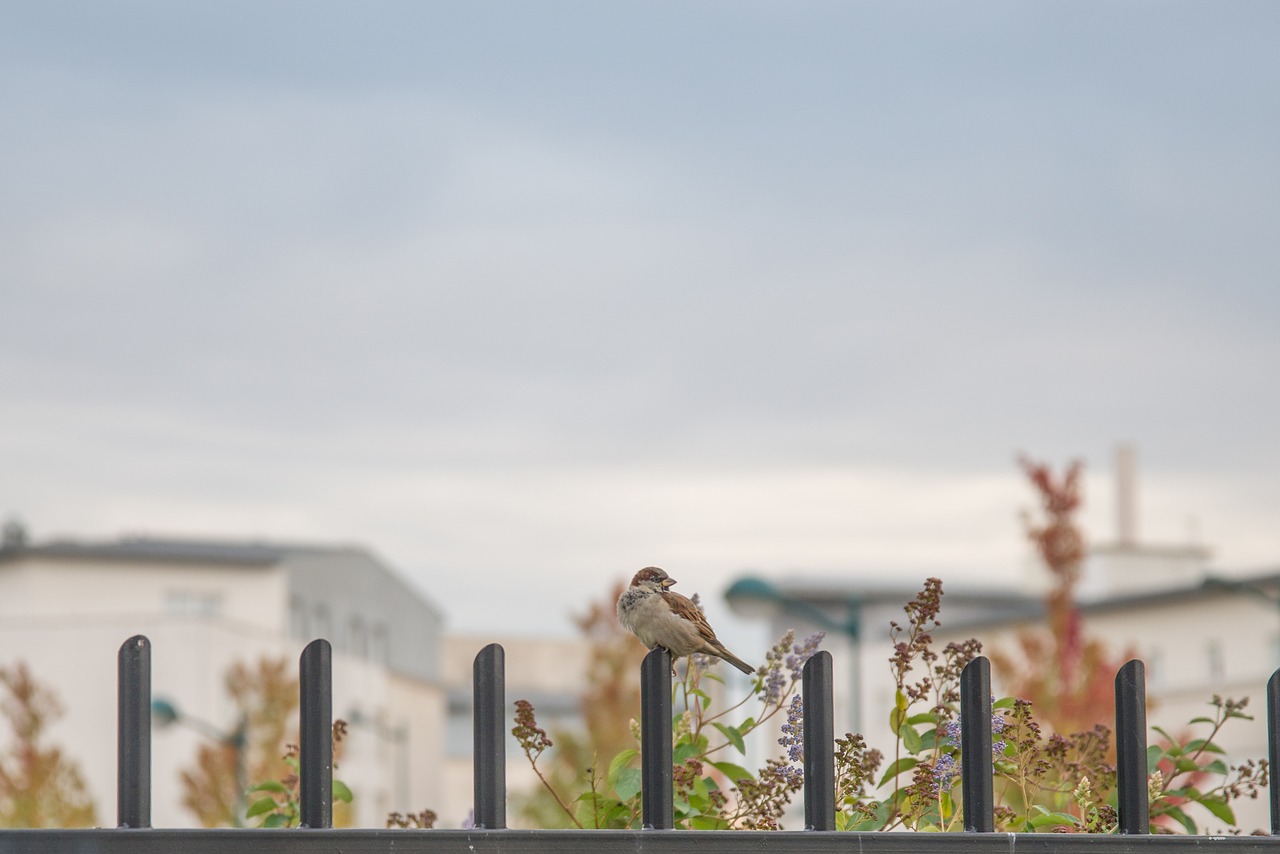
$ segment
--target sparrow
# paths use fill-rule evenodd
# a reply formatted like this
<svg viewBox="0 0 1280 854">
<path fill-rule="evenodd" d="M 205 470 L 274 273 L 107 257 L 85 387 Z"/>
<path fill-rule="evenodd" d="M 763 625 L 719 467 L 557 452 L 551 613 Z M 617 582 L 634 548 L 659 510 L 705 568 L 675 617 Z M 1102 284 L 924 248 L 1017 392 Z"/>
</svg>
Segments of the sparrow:
<svg viewBox="0 0 1280 854">
<path fill-rule="evenodd" d="M 646 567 L 635 574 L 628 589 L 623 592 L 617 601 L 617 615 L 622 626 L 633 633 L 649 648 L 664 647 L 673 657 L 682 657 L 696 653 L 718 656 L 749 676 L 756 670 L 734 655 L 720 642 L 698 606 L 688 598 L 668 589 L 677 582 L 659 567 Z"/>
</svg>

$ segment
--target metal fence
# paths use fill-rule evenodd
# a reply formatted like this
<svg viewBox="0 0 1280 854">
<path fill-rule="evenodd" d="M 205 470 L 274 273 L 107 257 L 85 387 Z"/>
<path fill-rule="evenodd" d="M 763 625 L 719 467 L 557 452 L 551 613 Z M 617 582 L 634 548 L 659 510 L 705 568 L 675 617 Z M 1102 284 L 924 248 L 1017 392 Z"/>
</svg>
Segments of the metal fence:
<svg viewBox="0 0 1280 854">
<path fill-rule="evenodd" d="M 332 718 L 331 647 L 325 639 L 311 642 L 300 656 L 299 802 L 302 827 L 293 829 L 151 829 L 151 737 L 150 642 L 137 635 L 121 646 L 118 661 L 118 796 L 116 828 L 83 830 L 0 830 L 0 852 L 60 852 L 229 854 L 244 851 L 280 854 L 321 851 L 360 854 L 416 852 L 467 852 L 471 854 L 574 852 L 685 854 L 856 852 L 860 854 L 1068 854 L 1136 854 L 1210 848 L 1228 854 L 1280 854 L 1280 785 L 1273 781 L 1269 791 L 1272 836 L 1149 836 L 1144 673 L 1142 661 L 1129 661 L 1115 679 L 1119 835 L 994 833 L 993 764 L 962 763 L 962 808 L 966 833 L 856 833 L 835 831 L 835 776 L 831 655 L 820 651 L 804 665 L 802 687 L 804 714 L 804 831 L 686 831 L 673 829 L 672 728 L 672 673 L 670 656 L 662 649 L 651 652 L 642 664 L 642 830 L 518 830 L 506 828 L 506 719 L 504 649 L 495 643 L 479 651 L 474 663 L 474 829 L 332 829 Z M 992 755 L 990 665 L 980 656 L 966 667 L 961 678 L 961 754 Z M 1267 683 L 1269 758 L 1275 768 L 1280 723 L 1280 674 L 1278 670 Z"/>
</svg>

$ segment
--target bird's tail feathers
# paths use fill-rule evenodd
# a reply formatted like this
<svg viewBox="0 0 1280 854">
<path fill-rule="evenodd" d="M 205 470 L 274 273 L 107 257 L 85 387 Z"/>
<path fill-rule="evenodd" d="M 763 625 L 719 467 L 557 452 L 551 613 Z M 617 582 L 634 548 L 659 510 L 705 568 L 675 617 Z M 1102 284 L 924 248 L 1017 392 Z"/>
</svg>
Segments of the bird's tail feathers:
<svg viewBox="0 0 1280 854">
<path fill-rule="evenodd" d="M 722 646 L 719 651 L 719 656 L 724 660 L 738 669 L 746 675 L 750 675 L 754 674 L 756 669 L 734 655 Z"/>
</svg>

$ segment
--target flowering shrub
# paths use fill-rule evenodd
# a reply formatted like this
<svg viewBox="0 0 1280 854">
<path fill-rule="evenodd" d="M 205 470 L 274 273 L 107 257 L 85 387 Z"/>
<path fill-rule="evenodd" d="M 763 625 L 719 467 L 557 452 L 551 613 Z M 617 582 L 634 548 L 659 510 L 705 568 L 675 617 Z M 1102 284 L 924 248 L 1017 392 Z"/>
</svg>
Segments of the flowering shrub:
<svg viewBox="0 0 1280 854">
<path fill-rule="evenodd" d="M 797 690 L 805 663 L 822 641 L 821 633 L 797 644 L 791 631 L 768 651 L 765 663 L 754 676 L 751 693 L 736 704 L 716 712 L 706 683 L 723 683 L 709 668 L 710 661 L 699 654 L 691 657 L 673 686 L 673 707 L 679 710 L 673 721 L 673 781 L 676 827 L 700 829 L 777 829 L 786 806 L 803 785 L 801 743 L 801 707 Z M 589 790 L 570 798 L 555 790 L 537 762 L 553 741 L 537 724 L 532 704 L 519 699 L 513 733 L 536 773 L 574 824 L 580 827 L 615 828 L 638 827 L 641 818 L 639 747 L 624 749 L 612 758 L 605 773 L 588 768 Z M 764 767 L 752 772 L 733 759 L 746 754 L 746 736 L 783 714 L 787 757 L 768 760 Z M 754 713 L 732 724 L 731 717 L 744 712 L 753 699 L 759 701 Z M 633 719 L 631 729 L 638 746 L 640 726 Z"/>
<path fill-rule="evenodd" d="M 707 683 L 722 683 L 703 656 L 691 656 L 673 684 L 673 779 L 675 825 L 682 829 L 779 829 L 787 806 L 803 787 L 803 704 L 798 690 L 804 665 L 823 641 L 821 632 L 799 642 L 790 631 L 768 651 L 746 698 L 717 711 Z M 837 827 L 842 830 L 959 830 L 963 827 L 960 812 L 959 680 L 962 669 L 982 651 L 974 639 L 935 650 L 931 632 L 940 626 L 942 582 L 932 578 L 905 608 L 907 621 L 889 625 L 894 651 L 888 663 L 897 688 L 890 716 L 894 739 L 888 754 L 868 746 L 862 735 L 849 733 L 835 740 Z M 1101 724 L 1083 732 L 1045 735 L 1026 700 L 1004 697 L 993 701 L 991 758 L 995 775 L 996 829 L 1006 831 L 1115 832 L 1116 775 L 1110 730 Z M 1209 731 L 1201 737 L 1180 740 L 1157 728 L 1163 742 L 1148 749 L 1151 832 L 1199 831 L 1185 807 L 1196 803 L 1228 827 L 1236 824 L 1230 802 L 1243 797 L 1256 798 L 1267 782 L 1266 761 L 1250 761 L 1233 768 L 1224 763 L 1214 739 L 1228 720 L 1244 717 L 1245 702 L 1213 697 L 1214 715 L 1190 722 Z M 570 795 L 557 791 L 538 764 L 553 740 L 537 724 L 534 707 L 521 699 L 513 732 L 530 764 L 567 817 L 578 827 L 637 828 L 641 819 L 638 723 L 631 721 L 636 745 L 614 755 L 605 770 L 587 769 L 588 790 Z M 753 771 L 743 766 L 747 736 L 775 718 L 780 721 L 780 754 Z"/>
</svg>

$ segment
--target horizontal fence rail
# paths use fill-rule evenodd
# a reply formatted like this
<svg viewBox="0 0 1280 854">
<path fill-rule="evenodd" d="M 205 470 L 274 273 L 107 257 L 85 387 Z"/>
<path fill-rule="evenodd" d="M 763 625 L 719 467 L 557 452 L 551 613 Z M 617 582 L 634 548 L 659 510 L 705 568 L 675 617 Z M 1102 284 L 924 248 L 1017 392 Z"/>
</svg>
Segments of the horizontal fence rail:
<svg viewBox="0 0 1280 854">
<path fill-rule="evenodd" d="M 1131 836 L 1040 833 L 864 833 L 831 831 L 537 830 L 416 830 L 294 829 L 110 830 L 0 830 L 0 854 L 233 854 L 321 854 L 590 854 L 1100 854 L 1275 854 L 1280 845 L 1275 837 L 1243 836 L 1214 837 L 1157 835 Z"/>
<path fill-rule="evenodd" d="M 672 660 L 666 649 L 653 649 L 642 663 L 641 766 L 642 830 L 535 831 L 506 829 L 505 751 L 507 720 L 503 648 L 493 643 L 481 650 L 474 661 L 474 829 L 332 829 L 332 652 L 327 640 L 312 641 L 300 656 L 300 829 L 151 829 L 151 644 L 141 634 L 126 641 L 118 654 L 118 810 L 116 828 L 85 830 L 0 830 L 0 854 L 59 852 L 222 854 L 244 851 L 284 854 L 307 851 L 382 852 L 653 852 L 657 854 L 740 852 L 857 852 L 861 854 L 951 854 L 1029 852 L 1036 854 L 1134 854 L 1212 848 L 1225 854 L 1280 853 L 1280 783 L 1270 785 L 1271 836 L 1177 836 L 1148 834 L 1145 685 L 1142 661 L 1129 661 L 1115 678 L 1119 835 L 994 833 L 990 667 L 986 658 L 976 657 L 961 673 L 961 755 L 987 758 L 961 763 L 964 833 L 835 833 L 834 715 L 831 655 L 820 651 L 805 663 L 802 681 L 804 720 L 804 831 L 686 831 L 673 829 L 672 718 Z M 1267 684 L 1269 757 L 1274 769 L 1280 737 L 1280 674 L 1279 670 Z"/>
</svg>

